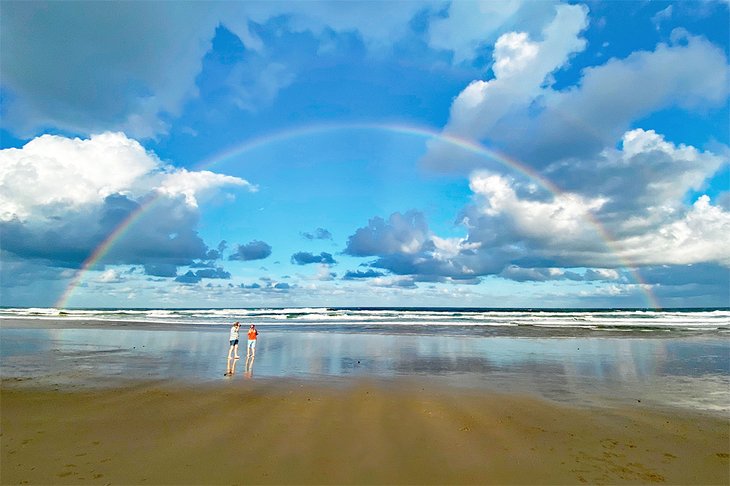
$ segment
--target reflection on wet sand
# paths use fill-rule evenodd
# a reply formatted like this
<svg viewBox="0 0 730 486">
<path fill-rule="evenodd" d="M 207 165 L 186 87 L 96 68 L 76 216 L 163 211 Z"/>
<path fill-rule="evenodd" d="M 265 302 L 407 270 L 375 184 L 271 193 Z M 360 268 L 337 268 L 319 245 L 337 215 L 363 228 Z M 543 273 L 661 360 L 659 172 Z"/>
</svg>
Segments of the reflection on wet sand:
<svg viewBox="0 0 730 486">
<path fill-rule="evenodd" d="M 502 391 L 525 392 L 572 403 L 603 397 L 648 401 L 730 411 L 730 343 L 724 335 L 700 337 L 643 338 L 634 336 L 610 338 L 492 337 L 314 332 L 295 331 L 267 332 L 267 339 L 260 344 L 256 373 L 262 379 L 288 377 L 303 379 L 370 377 L 380 379 L 391 379 L 401 376 Z M 94 383 L 94 378 L 137 377 L 149 379 L 175 378 L 194 381 L 220 379 L 220 356 L 225 354 L 221 341 L 222 328 L 217 330 L 90 328 L 78 329 L 8 328 L 0 325 L 0 375 L 4 378 L 28 378 L 55 383 Z M 235 376 L 238 364 L 235 359 L 226 360 L 225 377 Z M 252 378 L 254 359 L 252 355 L 245 358 L 245 378 Z M 94 366 L 101 352 L 105 358 L 105 367 Z"/>
<path fill-rule="evenodd" d="M 236 366 L 240 360 L 240 359 L 228 357 L 226 361 L 226 371 L 223 376 L 230 377 L 235 376 Z M 244 367 L 244 377 L 250 380 L 253 376 L 253 367 L 255 356 L 250 355 L 246 357 Z"/>
<path fill-rule="evenodd" d="M 224 376 L 233 376 L 235 373 L 235 367 L 239 360 L 239 358 L 234 358 L 229 356 L 227 359 L 226 373 L 224 373 Z"/>
<path fill-rule="evenodd" d="M 245 364 L 244 377 L 250 380 L 253 376 L 253 366 L 255 358 L 254 354 L 249 356 L 247 356 Z"/>
</svg>

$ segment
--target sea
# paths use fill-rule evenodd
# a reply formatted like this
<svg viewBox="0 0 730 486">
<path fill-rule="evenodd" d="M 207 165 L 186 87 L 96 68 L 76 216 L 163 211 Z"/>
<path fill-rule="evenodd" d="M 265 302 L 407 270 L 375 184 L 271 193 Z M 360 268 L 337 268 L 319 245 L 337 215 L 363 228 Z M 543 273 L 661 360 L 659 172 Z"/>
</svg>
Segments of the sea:
<svg viewBox="0 0 730 486">
<path fill-rule="evenodd" d="M 456 386 L 498 393 L 519 393 L 572 404 L 652 405 L 683 408 L 730 415 L 730 308 L 654 309 L 496 309 L 474 308 L 291 308 L 193 309 L 118 309 L 0 308 L 0 379 L 63 387 L 101 386 L 121 380 L 167 380 L 195 385 L 207 383 L 243 384 L 246 380 L 265 382 L 294 379 L 303 383 L 322 382 L 342 387 L 363 380 L 398 384 L 404 379 L 428 386 Z M 246 360 L 243 339 L 240 360 L 228 360 L 228 329 L 238 320 L 245 328 L 254 323 L 260 332 L 254 360 Z"/>
<path fill-rule="evenodd" d="M 532 336 L 537 334 L 555 336 L 621 333 L 730 333 L 730 308 L 696 308 L 657 310 L 643 309 L 506 309 L 484 308 L 383 308 L 367 307 L 333 308 L 322 307 L 306 308 L 290 308 L 176 309 L 132 309 L 116 308 L 94 309 L 18 308 L 0 308 L 0 319 L 45 319 L 70 322 L 123 322 L 152 325 L 168 325 L 217 326 L 238 321 L 247 324 L 265 325 L 277 329 L 378 333 L 442 334 Z"/>
</svg>

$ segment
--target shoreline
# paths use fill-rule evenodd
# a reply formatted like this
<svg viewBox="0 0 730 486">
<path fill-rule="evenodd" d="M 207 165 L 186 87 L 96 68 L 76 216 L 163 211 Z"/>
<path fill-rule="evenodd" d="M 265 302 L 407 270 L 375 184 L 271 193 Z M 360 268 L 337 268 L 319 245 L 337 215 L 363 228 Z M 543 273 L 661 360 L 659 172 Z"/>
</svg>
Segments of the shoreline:
<svg viewBox="0 0 730 486">
<path fill-rule="evenodd" d="M 727 418 L 696 412 L 663 409 L 638 403 L 630 407 L 570 406 L 526 395 L 440 386 L 404 379 L 387 382 L 365 379 L 351 380 L 344 386 L 285 379 L 260 381 L 251 380 L 199 385 L 139 381 L 103 389 L 63 389 L 3 381 L 0 388 L 2 437 L 0 484 L 120 484 L 362 484 L 629 484 L 634 483 L 699 484 L 727 484 L 730 479 L 730 424 Z"/>
<path fill-rule="evenodd" d="M 470 334 L 437 334 L 430 328 L 422 333 L 390 333 L 375 326 L 364 331 L 304 329 L 294 326 L 284 329 L 262 325 L 256 360 L 248 368 L 244 360 L 228 364 L 228 326 L 113 323 L 35 320 L 0 321 L 0 378 L 86 388 L 137 380 L 175 381 L 183 384 L 203 385 L 253 377 L 256 381 L 301 380 L 315 384 L 330 381 L 413 379 L 436 386 L 451 385 L 483 391 L 531 394 L 558 402 L 621 406 L 641 399 L 644 404 L 711 411 L 718 415 L 730 413 L 730 342 L 723 334 L 701 335 L 667 334 L 598 336 L 478 336 Z M 223 376 L 233 364 L 236 368 L 234 377 Z"/>
</svg>

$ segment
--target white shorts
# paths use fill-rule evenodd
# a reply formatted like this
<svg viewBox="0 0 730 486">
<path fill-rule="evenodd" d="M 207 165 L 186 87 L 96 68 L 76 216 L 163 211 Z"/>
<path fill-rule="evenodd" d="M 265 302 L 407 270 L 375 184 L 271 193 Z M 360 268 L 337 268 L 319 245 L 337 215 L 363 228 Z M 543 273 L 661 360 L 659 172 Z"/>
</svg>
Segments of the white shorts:
<svg viewBox="0 0 730 486">
<path fill-rule="evenodd" d="M 255 349 L 256 345 L 256 340 L 248 340 L 248 349 Z"/>
</svg>

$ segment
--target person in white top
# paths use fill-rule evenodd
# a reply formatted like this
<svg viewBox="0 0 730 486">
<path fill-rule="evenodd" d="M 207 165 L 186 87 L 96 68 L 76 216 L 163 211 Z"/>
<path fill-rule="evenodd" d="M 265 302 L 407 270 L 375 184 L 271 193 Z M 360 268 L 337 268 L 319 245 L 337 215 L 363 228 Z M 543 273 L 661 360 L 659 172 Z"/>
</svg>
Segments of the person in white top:
<svg viewBox="0 0 730 486">
<path fill-rule="evenodd" d="M 230 346 L 228 354 L 228 359 L 230 360 L 233 354 L 234 359 L 239 359 L 240 357 L 238 353 L 239 333 L 240 323 L 236 321 L 230 329 L 230 334 L 229 338 Z"/>
</svg>

